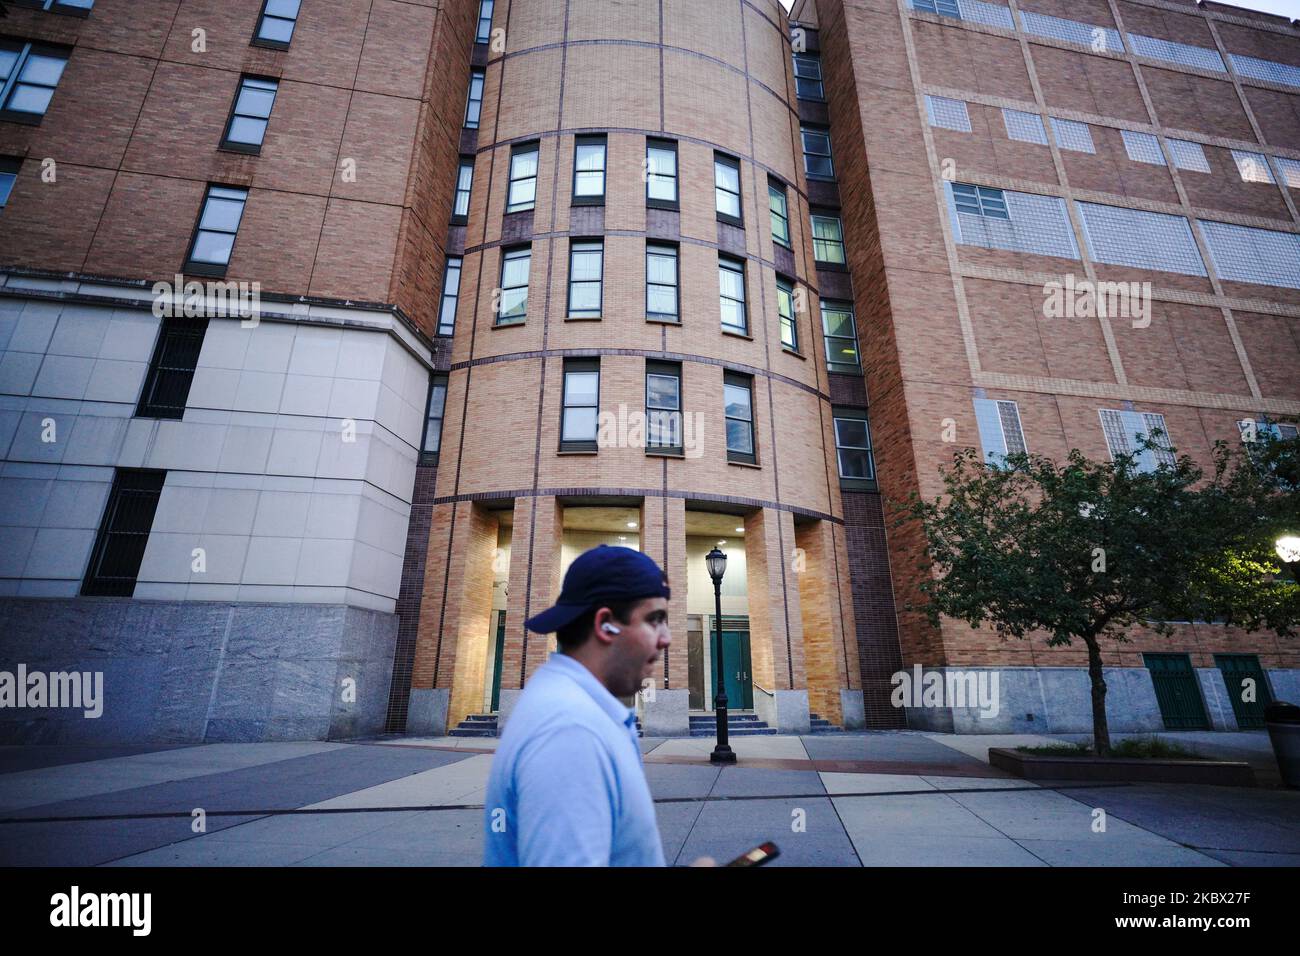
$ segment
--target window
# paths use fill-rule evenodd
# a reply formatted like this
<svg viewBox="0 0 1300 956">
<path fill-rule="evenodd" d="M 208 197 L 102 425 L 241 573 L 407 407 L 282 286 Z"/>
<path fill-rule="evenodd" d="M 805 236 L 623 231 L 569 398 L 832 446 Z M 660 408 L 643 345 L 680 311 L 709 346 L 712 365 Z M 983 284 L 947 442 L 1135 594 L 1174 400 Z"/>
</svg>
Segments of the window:
<svg viewBox="0 0 1300 956">
<path fill-rule="evenodd" d="M 1275 181 L 1267 159 L 1264 155 L 1250 151 L 1232 150 L 1232 155 L 1242 181 L 1249 183 L 1261 183 L 1274 184 Z"/>
<path fill-rule="evenodd" d="M 171 419 L 182 419 L 207 327 L 207 319 L 173 318 L 164 320 L 160 329 L 136 412 L 136 417 Z"/>
<path fill-rule="evenodd" d="M 1095 145 L 1091 135 L 1090 127 L 1084 123 L 1051 117 L 1050 122 L 1058 145 L 1062 149 L 1092 154 L 1096 153 Z"/>
<path fill-rule="evenodd" d="M 606 151 L 606 136 L 579 136 L 575 143 L 575 165 L 573 189 L 573 204 L 600 204 L 604 202 L 605 195 Z"/>
<path fill-rule="evenodd" d="M 874 467 L 868 418 L 866 410 L 838 408 L 833 411 L 838 472 L 843 485 L 848 488 L 869 489 L 874 487 Z"/>
<path fill-rule="evenodd" d="M 724 409 L 726 429 L 728 461 L 756 464 L 752 392 L 752 378 L 737 373 L 725 372 L 724 377 Z"/>
<path fill-rule="evenodd" d="M 470 205 L 474 163 L 472 158 L 462 156 L 459 163 L 452 215 L 452 224 L 463 224 L 467 221 Z"/>
<path fill-rule="evenodd" d="M 1194 171 L 1209 174 L 1211 170 L 1202 146 L 1198 143 L 1176 139 L 1166 139 L 1176 167 L 1180 170 Z"/>
<path fill-rule="evenodd" d="M 452 256 L 447 258 L 444 282 L 441 298 L 437 335 L 453 336 L 458 305 L 460 282 L 463 262 L 462 257 Z"/>
<path fill-rule="evenodd" d="M 1026 454 L 1027 450 L 1017 404 L 1013 401 L 996 401 L 976 398 L 974 402 L 978 429 L 986 463 L 995 467 L 1003 466 L 1008 455 Z"/>
<path fill-rule="evenodd" d="M 143 559 L 157 506 L 165 480 L 166 472 L 129 469 L 117 469 L 81 590 L 84 596 L 132 596 Z"/>
<path fill-rule="evenodd" d="M 1229 54 L 1234 68 L 1239 75 L 1287 86 L 1300 88 L 1300 66 L 1288 64 L 1236 54 Z"/>
<path fill-rule="evenodd" d="M 743 262 L 719 256 L 719 276 L 721 319 L 723 329 L 748 334 L 745 295 L 745 275 Z"/>
<path fill-rule="evenodd" d="M 1237 423 L 1244 443 L 1258 440 L 1260 435 L 1268 435 L 1275 441 L 1293 440 L 1300 436 L 1300 431 L 1295 424 L 1279 424 L 1266 421 L 1242 420 Z"/>
<path fill-rule="evenodd" d="M 1020 14 L 1026 33 L 1058 39 L 1088 47 L 1096 52 L 1101 49 L 1123 54 L 1124 48 L 1119 32 L 1113 28 L 1040 14 L 1021 9 Z"/>
<path fill-rule="evenodd" d="M 1136 162 L 1160 166 L 1167 165 L 1157 137 L 1151 134 L 1137 132 L 1126 130 L 1121 130 L 1121 134 L 1129 160 Z"/>
<path fill-rule="evenodd" d="M 1101 409 L 1100 414 L 1103 431 L 1112 460 L 1121 454 L 1136 455 L 1136 467 L 1139 472 L 1151 472 L 1161 465 L 1175 466 L 1176 460 L 1170 448 L 1168 432 L 1163 414 Z M 1156 445 L 1154 449 L 1142 449 L 1140 440 L 1145 437 Z"/>
<path fill-rule="evenodd" d="M 501 275 L 501 292 L 499 300 L 499 310 L 496 325 L 513 324 L 524 321 L 526 315 L 531 254 L 531 247 L 522 247 L 503 251 Z"/>
<path fill-rule="evenodd" d="M 1090 203 L 1078 202 L 1078 206 L 1089 251 L 1094 261 L 1115 265 L 1198 276 L 1206 276 L 1204 265 L 1187 220 L 1182 217 Z"/>
<path fill-rule="evenodd" d="M 10 0 L 16 6 L 21 6 L 50 11 L 55 13 L 86 17 L 93 7 L 94 0 Z"/>
<path fill-rule="evenodd" d="M 1064 200 L 1056 197 L 1016 192 L 958 183 L 947 183 L 953 224 L 957 243 L 1061 258 L 1078 259 L 1079 254 Z"/>
<path fill-rule="evenodd" d="M 678 249 L 674 246 L 659 244 L 647 244 L 647 289 L 646 308 L 648 317 L 656 320 L 674 322 L 679 322 L 678 275 Z"/>
<path fill-rule="evenodd" d="M 464 127 L 468 129 L 478 129 L 480 124 L 485 74 L 483 69 L 473 68 L 471 72 Z"/>
<path fill-rule="evenodd" d="M 37 44 L 0 40 L 0 118 L 32 124 L 38 123 L 47 110 L 67 63 L 68 52 L 60 48 Z"/>
<path fill-rule="evenodd" d="M 262 12 L 257 25 L 253 42 L 258 45 L 287 50 L 291 42 L 299 12 L 300 0 L 264 0 Z"/>
<path fill-rule="evenodd" d="M 647 427 L 646 436 L 647 448 L 668 453 L 681 453 L 683 449 L 681 401 L 681 365 L 674 363 L 646 361 L 646 407 Z"/>
<path fill-rule="evenodd" d="M 795 298 L 794 287 L 791 281 L 777 276 L 777 297 L 780 331 L 780 339 L 783 346 L 798 353 L 798 334 L 795 310 Z"/>
<path fill-rule="evenodd" d="M 814 253 L 816 262 L 844 265 L 846 261 L 841 221 L 838 216 L 814 215 L 810 218 L 812 222 Z"/>
<path fill-rule="evenodd" d="M 242 77 L 221 144 L 223 148 L 255 153 L 260 152 L 278 89 L 278 81 L 251 77 Z"/>
<path fill-rule="evenodd" d="M 0 157 L 0 209 L 4 208 L 7 204 L 21 167 L 22 160 L 10 157 Z"/>
<path fill-rule="evenodd" d="M 570 270 L 568 314 L 569 318 L 600 318 L 602 313 L 603 257 L 603 244 L 601 240 L 589 241 L 573 241 L 570 247 Z"/>
<path fill-rule="evenodd" d="M 834 178 L 834 172 L 829 133 L 823 130 L 803 128 L 801 134 L 806 174 L 812 178 L 829 180 Z"/>
<path fill-rule="evenodd" d="M 738 160 L 715 154 L 715 202 L 717 215 L 720 220 L 738 225 L 742 223 L 741 190 L 740 172 Z"/>
<path fill-rule="evenodd" d="M 535 143 L 513 148 L 511 156 L 508 190 L 507 212 L 513 212 L 533 209 L 535 205 L 539 147 Z"/>
<path fill-rule="evenodd" d="M 490 41 L 494 7 L 494 0 L 480 0 L 475 43 L 486 43 Z"/>
<path fill-rule="evenodd" d="M 774 242 L 786 248 L 791 248 L 787 194 L 784 186 L 769 179 L 769 200 L 772 235 Z"/>
<path fill-rule="evenodd" d="M 822 300 L 821 307 L 828 371 L 852 374 L 861 372 L 854 311 L 851 303 Z"/>
<path fill-rule="evenodd" d="M 560 451 L 597 451 L 599 393 L 599 359 L 565 359 L 564 364 L 564 375 Z"/>
<path fill-rule="evenodd" d="M 1300 189 L 1300 160 L 1278 157 L 1274 157 L 1277 164 L 1287 186 L 1291 189 Z"/>
<path fill-rule="evenodd" d="M 962 132 L 972 132 L 971 123 L 966 103 L 960 100 L 937 96 L 926 95 L 925 99 L 929 124 L 932 126 Z"/>
<path fill-rule="evenodd" d="M 1182 65 L 1214 72 L 1227 72 L 1222 59 L 1216 50 L 1130 33 L 1128 37 L 1130 47 L 1137 56 L 1177 63 Z"/>
<path fill-rule="evenodd" d="M 957 0 L 912 0 L 912 8 L 916 10 L 961 19 L 961 14 Z"/>
<path fill-rule="evenodd" d="M 794 56 L 794 69 L 797 98 L 807 100 L 824 101 L 825 97 L 820 59 L 817 55 L 797 52 Z"/>
<path fill-rule="evenodd" d="M 448 376 L 443 373 L 435 373 L 432 377 L 429 394 L 424 434 L 422 442 L 422 464 L 436 464 L 440 453 L 441 435 L 443 425 L 448 384 Z"/>
<path fill-rule="evenodd" d="M 248 197 L 248 189 L 209 185 L 200 217 L 193 237 L 184 271 L 200 274 L 219 276 L 224 275 L 232 254 L 235 240 Z"/>
<path fill-rule="evenodd" d="M 1010 219 L 1003 190 L 993 188 L 954 183 L 951 190 L 957 211 L 987 218 Z"/>
<path fill-rule="evenodd" d="M 1300 234 L 1282 232 L 1210 221 L 1200 221 L 1200 226 L 1217 272 L 1222 279 L 1295 289 L 1300 288 Z"/>
<path fill-rule="evenodd" d="M 1003 108 L 1002 114 L 1008 138 L 1012 140 L 1042 145 L 1048 145 L 1047 135 L 1040 115 L 1011 109 Z"/>
<path fill-rule="evenodd" d="M 647 205 L 671 208 L 677 208 L 678 201 L 677 180 L 677 148 L 675 142 L 655 140 L 647 140 L 646 168 L 647 198 Z"/>
</svg>

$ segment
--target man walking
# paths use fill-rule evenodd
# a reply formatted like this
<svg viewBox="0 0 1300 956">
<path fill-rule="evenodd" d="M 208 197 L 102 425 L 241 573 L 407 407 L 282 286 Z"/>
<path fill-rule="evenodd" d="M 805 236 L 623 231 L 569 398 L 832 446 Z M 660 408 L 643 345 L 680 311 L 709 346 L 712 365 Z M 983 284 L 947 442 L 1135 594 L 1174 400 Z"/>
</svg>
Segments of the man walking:
<svg viewBox="0 0 1300 956">
<path fill-rule="evenodd" d="M 568 569 L 557 605 L 525 622 L 528 629 L 540 633 L 556 632 L 559 649 L 528 681 L 508 720 L 493 761 L 485 804 L 485 866 L 663 866 L 665 862 L 653 802 L 644 775 L 634 713 L 617 699 L 632 696 L 653 673 L 671 639 L 666 618 L 670 590 L 662 571 L 650 557 L 632 549 L 602 545 L 579 556 Z"/>
</svg>

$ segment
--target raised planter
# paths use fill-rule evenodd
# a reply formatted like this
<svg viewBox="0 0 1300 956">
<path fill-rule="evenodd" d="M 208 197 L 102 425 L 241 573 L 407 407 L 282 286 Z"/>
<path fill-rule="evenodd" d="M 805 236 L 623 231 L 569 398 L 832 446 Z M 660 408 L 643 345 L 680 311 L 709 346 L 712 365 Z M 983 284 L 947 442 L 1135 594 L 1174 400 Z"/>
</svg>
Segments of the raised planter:
<svg viewBox="0 0 1300 956">
<path fill-rule="evenodd" d="M 1247 762 L 1134 758 L 1067 757 L 1034 755 L 1003 748 L 990 748 L 989 761 L 991 765 L 1025 779 L 1061 781 L 1150 782 L 1202 784 L 1253 787 L 1257 785 L 1253 770 Z"/>
</svg>

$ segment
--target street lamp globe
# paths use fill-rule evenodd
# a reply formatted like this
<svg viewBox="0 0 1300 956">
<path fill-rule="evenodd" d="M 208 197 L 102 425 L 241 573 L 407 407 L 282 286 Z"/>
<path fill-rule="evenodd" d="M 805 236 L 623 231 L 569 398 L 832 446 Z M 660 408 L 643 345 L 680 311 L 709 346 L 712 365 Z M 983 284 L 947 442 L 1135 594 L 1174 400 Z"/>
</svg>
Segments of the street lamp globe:
<svg viewBox="0 0 1300 956">
<path fill-rule="evenodd" d="M 727 555 L 715 546 L 706 556 L 706 563 L 710 577 L 716 583 L 720 583 L 724 575 L 727 561 Z"/>
<path fill-rule="evenodd" d="M 1276 539 L 1275 546 L 1276 552 L 1281 561 L 1287 564 L 1300 562 L 1300 535 L 1285 535 Z"/>
</svg>

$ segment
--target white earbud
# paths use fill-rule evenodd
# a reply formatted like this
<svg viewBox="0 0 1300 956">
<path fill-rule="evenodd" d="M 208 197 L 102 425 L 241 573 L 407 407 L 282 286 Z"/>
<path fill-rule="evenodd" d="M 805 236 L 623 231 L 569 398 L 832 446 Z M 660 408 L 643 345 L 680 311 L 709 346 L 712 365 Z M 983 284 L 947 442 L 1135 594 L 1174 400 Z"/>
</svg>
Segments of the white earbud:
<svg viewBox="0 0 1300 956">
<path fill-rule="evenodd" d="M 609 634 L 616 635 L 620 634 L 621 630 L 617 627 L 607 622 L 601 625 L 602 631 Z"/>
</svg>

